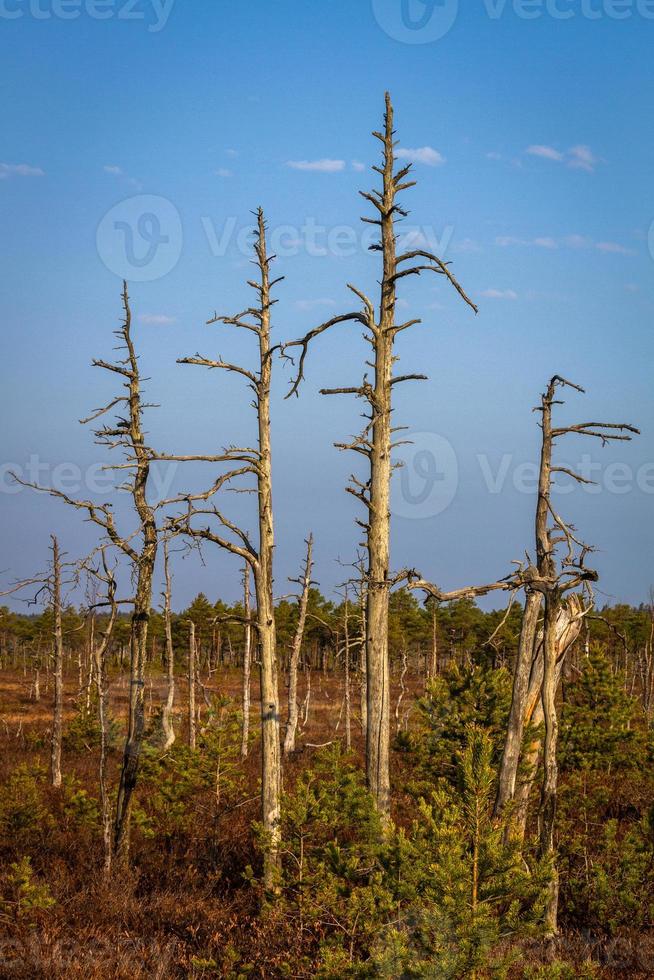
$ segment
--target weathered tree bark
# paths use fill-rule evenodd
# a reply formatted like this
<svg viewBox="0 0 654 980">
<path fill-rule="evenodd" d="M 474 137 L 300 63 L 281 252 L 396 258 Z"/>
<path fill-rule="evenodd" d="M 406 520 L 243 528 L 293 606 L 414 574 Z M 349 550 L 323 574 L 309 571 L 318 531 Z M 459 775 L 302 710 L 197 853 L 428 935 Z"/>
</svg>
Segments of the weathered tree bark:
<svg viewBox="0 0 654 980">
<path fill-rule="evenodd" d="M 516 663 L 514 669 L 512 698 L 499 774 L 497 794 L 495 805 L 495 817 L 499 816 L 506 805 L 514 796 L 520 756 L 526 720 L 526 702 L 535 650 L 538 619 L 542 602 L 542 593 L 532 590 L 527 593 L 524 609 Z"/>
<path fill-rule="evenodd" d="M 384 132 L 372 134 L 382 143 L 383 165 L 374 168 L 382 177 L 382 190 L 361 194 L 376 210 L 376 217 L 362 219 L 380 229 L 380 240 L 371 247 L 382 254 L 381 287 L 378 314 L 370 298 L 354 287 L 349 287 L 362 303 L 362 310 L 336 316 L 285 347 L 301 347 L 297 376 L 288 395 L 296 393 L 301 382 L 309 342 L 339 322 L 356 321 L 364 325 L 366 339 L 372 348 L 373 383 L 365 375 L 360 386 L 323 390 L 322 394 L 348 394 L 363 399 L 368 405 L 367 424 L 362 434 L 349 444 L 340 444 L 338 448 L 353 450 L 368 460 L 369 470 L 363 481 L 354 476 L 348 489 L 365 507 L 368 519 L 359 522 L 366 534 L 367 563 L 366 654 L 366 771 L 368 787 L 384 822 L 390 821 L 390 782 L 389 767 L 390 729 L 388 625 L 389 596 L 393 582 L 389 571 L 390 549 L 390 486 L 393 463 L 392 392 L 394 385 L 405 381 L 426 379 L 424 375 L 393 376 L 395 338 L 400 332 L 418 322 L 396 323 L 397 282 L 404 277 L 430 271 L 446 277 L 465 301 L 475 309 L 444 263 L 432 253 L 418 249 L 396 255 L 396 220 L 408 214 L 397 201 L 398 194 L 416 183 L 405 179 L 412 169 L 410 164 L 395 172 L 395 147 L 392 104 L 388 92 L 385 99 Z"/>
<path fill-rule="evenodd" d="M 189 748 L 196 749 L 196 646 L 195 625 L 193 621 L 189 619 L 189 638 L 188 661 L 188 708 Z"/>
<path fill-rule="evenodd" d="M 297 700 L 297 686 L 298 666 L 304 634 L 309 594 L 311 584 L 312 562 L 313 536 L 310 534 L 307 540 L 307 552 L 303 575 L 299 581 L 302 588 L 298 604 L 298 621 L 293 640 L 289 665 L 288 715 L 283 748 L 284 755 L 288 755 L 294 751 L 298 719 L 299 708 Z"/>
<path fill-rule="evenodd" d="M 252 641 L 250 582 L 250 564 L 246 561 L 244 565 L 243 581 L 244 597 L 244 617 L 245 621 L 242 684 L 242 722 L 241 757 L 246 759 L 249 749 L 250 711 L 251 695 L 251 655 Z"/>
<path fill-rule="evenodd" d="M 60 787 L 62 783 L 61 760 L 63 717 L 63 643 L 61 597 L 61 560 L 57 536 L 51 535 L 52 567 L 53 649 L 54 702 L 53 709 L 53 723 L 51 743 L 51 783 L 53 787 Z"/>
<path fill-rule="evenodd" d="M 173 714 L 175 691 L 174 650 L 172 636 L 171 605 L 171 595 L 172 583 L 169 562 L 169 543 L 168 538 L 164 538 L 163 548 L 164 556 L 164 576 L 165 580 L 164 601 L 165 665 L 167 681 L 167 695 L 162 711 L 162 726 L 164 738 L 163 750 L 167 751 L 174 743 L 176 737 L 173 724 Z"/>
<path fill-rule="evenodd" d="M 508 831 L 510 835 L 519 841 L 523 841 L 525 836 L 529 797 L 535 780 L 537 763 L 542 749 L 542 738 L 536 735 L 522 750 L 523 778 L 516 782 L 513 798 L 516 807 Z M 557 687 L 568 651 L 579 637 L 583 624 L 584 605 L 577 594 L 572 594 L 563 601 L 555 627 L 557 657 L 555 682 Z M 544 666 L 543 629 L 538 632 L 535 644 L 535 650 L 525 703 L 523 730 L 529 725 L 535 729 L 540 729 L 544 721 L 542 694 Z"/>
</svg>

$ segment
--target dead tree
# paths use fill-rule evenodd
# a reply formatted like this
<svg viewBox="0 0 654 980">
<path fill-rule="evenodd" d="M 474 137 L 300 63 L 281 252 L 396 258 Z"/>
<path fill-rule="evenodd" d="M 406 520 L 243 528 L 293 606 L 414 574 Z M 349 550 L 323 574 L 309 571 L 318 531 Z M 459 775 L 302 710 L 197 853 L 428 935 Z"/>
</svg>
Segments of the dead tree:
<svg viewBox="0 0 654 980">
<path fill-rule="evenodd" d="M 64 657 L 63 646 L 61 593 L 61 562 L 58 539 L 52 534 L 52 599 L 53 621 L 53 666 L 54 688 L 53 723 L 51 743 L 51 786 L 59 788 L 62 782 L 61 759 L 63 719 L 63 661 Z"/>
<path fill-rule="evenodd" d="M 301 592 L 298 602 L 298 621 L 293 640 L 289 665 L 288 716 L 283 747 L 284 755 L 288 755 L 295 750 L 295 741 L 298 722 L 297 682 L 298 666 L 304 634 L 310 588 L 312 583 L 311 577 L 312 567 L 313 536 L 310 534 L 306 542 L 307 548 L 306 560 L 302 577 L 294 581 L 301 585 Z"/>
<path fill-rule="evenodd" d="M 188 744 L 191 749 L 196 749 L 196 645 L 195 624 L 193 620 L 189 620 L 188 672 Z"/>
<path fill-rule="evenodd" d="M 100 552 L 102 567 L 95 567 L 87 561 L 85 565 L 90 575 L 104 584 L 106 591 L 105 600 L 101 604 L 109 607 L 109 617 L 99 643 L 94 642 L 91 652 L 94 663 L 94 670 L 98 700 L 98 717 L 100 732 L 99 782 L 103 833 L 104 857 L 104 874 L 106 878 L 111 872 L 113 852 L 112 839 L 113 812 L 107 777 L 107 765 L 109 742 L 109 689 L 107 671 L 107 656 L 118 612 L 116 597 L 117 586 L 114 571 L 107 563 L 106 549 L 102 548 Z M 93 611 L 98 604 L 94 604 Z"/>
<path fill-rule="evenodd" d="M 243 579 L 244 613 L 244 641 L 242 679 L 242 723 L 241 758 L 247 758 L 249 747 L 250 706 L 251 696 L 251 661 L 252 639 L 251 610 L 250 581 L 251 566 L 248 561 L 244 562 Z"/>
<path fill-rule="evenodd" d="M 219 359 L 213 360 L 198 355 L 181 359 L 180 363 L 197 365 L 235 373 L 246 379 L 254 394 L 258 434 L 255 448 L 238 449 L 233 447 L 218 456 L 165 456 L 157 457 L 180 460 L 191 459 L 242 465 L 221 475 L 204 494 L 188 495 L 187 513 L 176 520 L 176 528 L 197 541 L 209 541 L 248 562 L 253 573 L 256 602 L 256 621 L 260 658 L 262 740 L 262 823 L 267 839 L 264 861 L 264 882 L 268 891 L 276 891 L 280 854 L 280 807 L 281 783 L 280 720 L 273 590 L 274 531 L 272 497 L 272 459 L 270 433 L 270 392 L 273 356 L 276 349 L 271 343 L 271 309 L 276 301 L 271 298 L 271 288 L 284 277 L 270 280 L 270 265 L 274 258 L 267 253 L 264 211 L 256 211 L 257 228 L 254 249 L 258 280 L 247 283 L 256 291 L 256 303 L 235 316 L 214 316 L 208 323 L 223 323 L 253 333 L 258 341 L 258 369 L 254 371 Z M 257 549 L 246 533 L 222 513 L 211 501 L 222 488 L 244 475 L 256 478 L 259 540 Z M 218 528 L 198 527 L 196 521 L 199 516 L 209 516 Z M 206 507 L 198 506 L 200 499 L 208 503 Z"/>
<path fill-rule="evenodd" d="M 517 772 L 524 729 L 527 721 L 538 722 L 538 712 L 529 711 L 530 697 L 534 705 L 539 694 L 545 730 L 543 745 L 543 779 L 539 814 L 541 855 L 554 858 L 554 834 L 558 775 L 556 754 L 558 733 L 556 694 L 565 652 L 571 643 L 565 640 L 566 630 L 577 620 L 577 636 L 581 627 L 579 621 L 592 606 L 591 586 L 597 579 L 597 573 L 586 566 L 586 558 L 593 549 L 579 540 L 572 525 L 564 521 L 554 508 L 551 498 L 552 482 L 554 474 L 564 474 L 580 485 L 591 482 L 567 467 L 553 464 L 553 451 L 557 439 L 572 434 L 600 439 L 603 445 L 611 441 L 627 441 L 639 431 L 629 424 L 588 422 L 559 427 L 553 426 L 553 405 L 563 404 L 556 396 L 559 389 L 567 387 L 583 393 L 582 388 L 559 376 L 553 376 L 537 410 L 541 415 L 541 446 L 538 493 L 535 521 L 535 566 L 530 565 L 523 576 L 527 595 L 514 681 L 512 704 L 501 766 L 495 810 L 498 814 L 515 794 Z M 546 915 L 548 932 L 552 937 L 557 930 L 558 879 L 554 871 L 551 882 Z M 590 593 L 585 610 L 580 597 L 566 601 L 566 595 L 582 588 Z M 543 606 L 543 621 L 540 639 L 536 632 L 541 602 Z"/>
<path fill-rule="evenodd" d="M 382 188 L 362 195 L 376 211 L 375 217 L 361 220 L 379 227 L 380 239 L 370 248 L 382 254 L 380 307 L 376 313 L 372 300 L 352 285 L 348 287 L 363 305 L 359 310 L 338 315 L 310 331 L 302 338 L 285 345 L 285 352 L 294 347 L 300 348 L 297 370 L 289 394 L 296 394 L 303 377 L 309 343 L 328 329 L 344 322 L 355 322 L 364 327 L 364 336 L 372 350 L 372 381 L 365 373 L 360 384 L 336 389 L 322 389 L 322 395 L 347 394 L 362 399 L 367 408 L 367 423 L 362 433 L 347 444 L 338 444 L 338 448 L 352 450 L 367 461 L 363 480 L 353 475 L 348 490 L 365 507 L 366 519 L 358 522 L 364 530 L 367 553 L 367 605 L 366 628 L 367 696 L 366 768 L 368 786 L 383 817 L 390 817 L 389 751 L 390 747 L 388 617 L 391 577 L 389 572 L 390 518 L 390 490 L 395 429 L 392 424 L 392 394 L 394 387 L 402 382 L 425 379 L 424 374 L 393 375 L 396 337 L 403 331 L 421 321 L 415 319 L 399 324 L 396 319 L 397 283 L 407 277 L 429 271 L 447 279 L 466 303 L 477 310 L 453 276 L 447 264 L 431 252 L 412 248 L 397 255 L 396 222 L 407 214 L 398 201 L 398 195 L 416 183 L 408 178 L 412 165 L 395 170 L 395 146 L 392 102 L 387 92 L 383 132 L 373 134 L 382 144 L 383 166 L 373 168 L 382 178 Z"/>
<path fill-rule="evenodd" d="M 350 617 L 349 608 L 349 595 L 346 587 L 344 602 L 344 692 L 345 718 L 346 748 L 348 752 L 351 750 L 351 695 L 350 682 L 351 648 L 349 622 Z"/>
<path fill-rule="evenodd" d="M 125 453 L 125 462 L 108 469 L 124 469 L 131 473 L 122 487 L 131 495 L 137 518 L 137 528 L 127 535 L 120 535 L 116 525 L 111 504 L 74 499 L 59 490 L 27 482 L 14 475 L 17 482 L 56 497 L 68 504 L 87 513 L 87 519 L 101 528 L 106 540 L 129 560 L 135 581 L 135 595 L 127 601 L 132 607 L 130 638 L 130 681 L 128 723 L 118 790 L 113 839 L 114 855 L 122 864 L 128 859 L 130 818 L 132 798 L 137 781 L 145 723 L 144 698 L 144 675 L 152 594 L 152 586 L 158 540 L 155 511 L 169 501 L 163 501 L 155 506 L 148 503 L 147 492 L 151 461 L 155 456 L 145 442 L 142 424 L 145 405 L 142 396 L 142 383 L 137 356 L 131 335 L 132 323 L 127 284 L 123 283 L 122 299 L 124 315 L 123 323 L 115 333 L 119 341 L 118 349 L 126 354 L 115 362 L 94 359 L 92 364 L 120 377 L 125 391 L 81 421 L 85 423 L 93 422 L 120 406 L 126 413 L 95 430 L 96 442 L 110 449 L 120 448 Z"/>
</svg>

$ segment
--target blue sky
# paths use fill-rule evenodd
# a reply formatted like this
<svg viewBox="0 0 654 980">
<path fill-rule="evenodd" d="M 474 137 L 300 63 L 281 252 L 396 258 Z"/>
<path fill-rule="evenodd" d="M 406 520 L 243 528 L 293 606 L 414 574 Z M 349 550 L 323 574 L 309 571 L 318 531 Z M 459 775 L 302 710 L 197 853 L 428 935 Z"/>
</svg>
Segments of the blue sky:
<svg viewBox="0 0 654 980">
<path fill-rule="evenodd" d="M 120 274 L 127 273 L 148 395 L 163 406 L 149 417 L 152 443 L 168 451 L 212 452 L 253 432 L 248 396 L 236 381 L 175 364 L 176 357 L 194 353 L 248 360 L 248 337 L 204 324 L 212 311 L 235 312 L 248 301 L 245 238 L 253 207 L 265 207 L 283 281 L 278 290 L 274 333 L 288 340 L 351 305 L 345 283 L 375 291 L 377 259 L 365 249 L 361 188 L 371 187 L 385 88 L 394 96 L 399 146 L 414 163 L 418 186 L 406 194 L 406 235 L 436 245 L 481 309 L 476 318 L 442 282 L 426 279 L 403 286 L 401 313 L 424 322 L 397 342 L 404 372 L 423 371 L 430 382 L 398 388 L 395 423 L 409 425 L 415 448 L 403 450 L 408 467 L 396 477 L 392 564 L 414 566 L 446 588 L 497 577 L 530 546 L 534 494 L 528 478 L 539 448 L 533 406 L 550 375 L 561 372 L 588 390 L 568 398 L 563 418 L 634 422 L 644 431 L 635 442 L 604 448 L 574 440 L 560 449 L 566 464 L 592 468 L 600 490 L 563 492 L 557 501 L 585 538 L 597 545 L 602 592 L 616 600 L 645 601 L 653 577 L 654 442 L 651 432 L 654 264 L 647 241 L 654 211 L 651 109 L 654 5 L 646 0 L 506 0 L 407 2 L 371 0 L 134 3 L 130 0 L 4 0 L 0 4 L 2 300 L 3 354 L 2 568 L 5 582 L 42 566 L 52 529 L 72 556 L 93 545 L 93 530 L 60 503 L 9 487 L 9 465 L 46 480 L 79 479 L 86 497 L 89 470 L 106 459 L 78 420 L 114 390 L 89 360 L 109 355 L 119 315 Z M 306 532 L 314 530 L 320 584 L 328 593 L 343 577 L 357 545 L 356 502 L 342 490 L 354 463 L 331 445 L 358 430 L 360 406 L 349 399 L 321 399 L 318 387 L 359 383 L 365 351 L 355 328 L 342 327 L 315 343 L 299 401 L 283 401 L 289 369 L 276 365 L 274 429 L 278 591 L 297 570 Z M 238 592 L 238 571 L 230 559 L 207 553 L 205 568 L 193 557 L 177 563 L 176 606 L 199 591 L 232 599 Z M 234 498 L 233 513 L 252 523 L 251 500 Z M 187 486 L 203 477 L 178 470 L 171 486 Z M 116 510 L 128 522 L 124 498 L 117 494 Z"/>
</svg>

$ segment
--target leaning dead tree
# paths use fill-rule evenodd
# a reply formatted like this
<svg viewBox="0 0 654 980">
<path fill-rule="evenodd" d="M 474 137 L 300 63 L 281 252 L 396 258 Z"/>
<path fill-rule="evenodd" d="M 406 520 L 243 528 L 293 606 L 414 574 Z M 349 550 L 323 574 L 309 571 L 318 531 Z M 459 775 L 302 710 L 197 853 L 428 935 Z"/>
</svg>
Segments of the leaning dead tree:
<svg viewBox="0 0 654 980">
<path fill-rule="evenodd" d="M 297 685 L 298 667 L 306 622 L 309 593 L 312 582 L 311 578 L 313 563 L 313 537 L 311 533 L 306 541 L 307 551 L 303 573 L 300 579 L 293 580 L 302 587 L 298 603 L 298 621 L 293 640 L 289 665 L 288 715 L 283 748 L 284 755 L 288 755 L 295 750 L 295 741 L 298 722 L 299 710 L 297 699 Z"/>
<path fill-rule="evenodd" d="M 272 460 L 270 430 L 270 393 L 273 355 L 276 348 L 271 345 L 271 309 L 276 301 L 271 298 L 271 288 L 284 277 L 270 280 L 270 266 L 274 257 L 267 252 L 264 212 L 258 208 L 253 262 L 257 269 L 257 280 L 247 282 L 256 292 L 256 303 L 235 316 L 214 316 L 208 323 L 223 323 L 255 334 L 258 346 L 258 366 L 256 370 L 198 355 L 181 359 L 180 363 L 204 366 L 212 370 L 224 370 L 244 377 L 253 392 L 257 421 L 256 448 L 231 448 L 217 456 L 158 457 L 179 460 L 191 459 L 240 465 L 220 475 L 206 492 L 187 496 L 187 512 L 174 520 L 176 530 L 198 541 L 209 541 L 247 562 L 252 570 L 256 603 L 256 626 L 260 657 L 262 742 L 262 823 L 267 840 L 264 861 L 264 885 L 270 891 L 275 891 L 280 860 L 280 809 L 281 781 L 280 722 L 273 589 L 273 567 L 274 533 L 272 495 Z M 255 477 L 258 503 L 258 546 L 212 502 L 220 490 L 239 478 Z M 198 527 L 198 518 L 210 518 L 211 525 Z"/>
<path fill-rule="evenodd" d="M 568 467 L 553 463 L 553 451 L 558 440 L 567 435 L 577 435 L 599 439 L 604 446 L 611 441 L 629 441 L 639 430 L 625 423 L 586 422 L 556 427 L 553 423 L 553 407 L 563 403 L 556 396 L 559 390 L 567 387 L 583 394 L 583 389 L 559 376 L 553 376 L 537 410 L 541 416 L 541 446 L 538 493 L 535 521 L 535 564 L 524 571 L 523 580 L 527 594 L 514 680 L 512 702 L 502 761 L 495 809 L 497 815 L 515 795 L 517 773 L 525 725 L 544 722 L 545 731 L 542 748 L 543 778 L 539 815 L 541 855 L 553 858 L 558 772 L 556 759 L 558 730 L 556 695 L 565 653 L 580 631 L 582 618 L 592 607 L 592 583 L 597 580 L 597 572 L 587 567 L 586 560 L 593 549 L 578 538 L 574 527 L 559 515 L 552 504 L 552 479 L 557 474 L 564 474 L 578 484 L 592 483 Z M 550 888 L 546 915 L 549 935 L 557 932 L 558 878 L 554 871 Z M 521 800 L 519 821 L 525 820 L 525 801 Z M 542 626 L 539 633 L 538 625 L 541 603 L 543 607 Z M 575 592 L 579 588 L 587 593 L 586 602 Z M 530 747 L 531 761 L 540 745 Z"/>
<path fill-rule="evenodd" d="M 111 504 L 74 499 L 57 489 L 26 482 L 15 476 L 16 481 L 56 497 L 87 514 L 87 520 L 98 526 L 107 542 L 128 559 L 135 582 L 135 594 L 130 600 L 121 600 L 132 606 L 130 637 L 130 681 L 127 731 L 117 797 L 113 838 L 114 855 L 122 864 L 128 859 L 130 818 L 133 794 L 137 781 L 145 725 L 144 678 L 154 570 L 158 543 L 156 510 L 167 502 L 163 501 L 155 506 L 148 503 L 147 492 L 153 451 L 146 445 L 142 426 L 144 409 L 150 407 L 143 402 L 140 370 L 131 332 L 132 322 L 127 284 L 123 283 L 122 298 L 124 317 L 122 325 L 115 333 L 119 342 L 117 349 L 126 355 L 113 362 L 94 360 L 92 364 L 120 377 L 125 391 L 81 421 L 85 424 L 99 419 L 119 406 L 124 413 L 94 431 L 96 443 L 112 450 L 119 449 L 124 452 L 125 461 L 107 469 L 126 469 L 129 475 L 121 488 L 130 494 L 137 519 L 136 528 L 124 536 L 118 530 Z"/>
<path fill-rule="evenodd" d="M 397 224 L 407 213 L 398 201 L 399 195 L 416 183 L 409 179 L 411 164 L 396 169 L 392 102 L 387 92 L 383 132 L 372 133 L 382 143 L 382 165 L 373 168 L 381 177 L 381 189 L 361 194 L 374 209 L 375 216 L 361 219 L 379 228 L 379 241 L 370 247 L 381 255 L 381 289 L 378 310 L 364 293 L 352 285 L 347 286 L 362 304 L 360 309 L 333 317 L 284 347 L 285 353 L 296 346 L 300 349 L 296 374 L 287 397 L 298 392 L 310 343 L 324 332 L 341 323 L 352 322 L 361 325 L 372 352 L 372 379 L 365 373 L 361 382 L 352 386 L 321 390 L 324 395 L 346 394 L 361 399 L 366 405 L 366 424 L 362 433 L 346 444 L 338 444 L 338 448 L 353 451 L 365 459 L 366 471 L 362 479 L 353 474 L 348 490 L 365 508 L 365 519 L 358 522 L 364 531 L 367 556 L 366 660 L 367 664 L 367 702 L 366 769 L 368 786 L 383 817 L 390 817 L 389 747 L 390 737 L 388 614 L 391 579 L 389 571 L 390 554 L 390 490 L 395 428 L 392 424 L 392 392 L 399 383 L 415 380 L 424 380 L 426 376 L 417 374 L 393 375 L 393 368 L 396 361 L 395 342 L 399 334 L 420 322 L 416 319 L 397 323 L 396 312 L 398 283 L 407 277 L 429 272 L 444 277 L 476 313 L 476 308 L 453 276 L 448 265 L 430 251 L 413 248 L 398 254 Z"/>
</svg>

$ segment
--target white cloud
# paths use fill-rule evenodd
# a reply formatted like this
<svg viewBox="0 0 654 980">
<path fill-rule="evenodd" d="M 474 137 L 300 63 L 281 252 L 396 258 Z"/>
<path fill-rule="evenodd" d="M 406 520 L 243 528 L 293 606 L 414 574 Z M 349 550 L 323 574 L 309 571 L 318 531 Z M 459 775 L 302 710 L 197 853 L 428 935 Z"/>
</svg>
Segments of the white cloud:
<svg viewBox="0 0 654 980">
<path fill-rule="evenodd" d="M 572 234 L 564 238 L 564 243 L 571 248 L 587 248 L 592 246 L 592 240 L 586 236 L 576 234 Z"/>
<path fill-rule="evenodd" d="M 336 305 L 334 300 L 329 298 L 318 298 L 310 300 L 297 300 L 294 305 L 297 310 L 304 312 L 312 311 L 312 310 L 323 307 L 333 307 Z"/>
<path fill-rule="evenodd" d="M 639 286 L 635 283 L 626 283 L 625 286 L 625 290 L 631 293 L 637 293 L 639 290 Z"/>
<path fill-rule="evenodd" d="M 227 155 L 233 158 L 238 156 L 238 151 L 233 148 L 229 148 L 225 151 Z"/>
<path fill-rule="evenodd" d="M 424 164 L 430 166 L 437 166 L 445 163 L 445 159 L 439 151 L 429 146 L 417 148 L 399 148 L 396 152 L 397 159 L 405 159 L 414 162 Z"/>
<path fill-rule="evenodd" d="M 326 158 L 311 161 L 307 160 L 287 161 L 287 166 L 293 169 L 303 171 L 312 171 L 330 173 L 341 171 L 345 169 L 345 161 Z"/>
<path fill-rule="evenodd" d="M 162 314 L 139 314 L 138 318 L 141 323 L 149 325 L 169 325 L 176 322 L 176 318 Z"/>
<path fill-rule="evenodd" d="M 233 172 L 229 169 L 225 168 L 219 168 L 215 171 L 215 175 L 224 178 L 229 178 L 233 176 Z"/>
<path fill-rule="evenodd" d="M 560 162 L 564 159 L 564 155 L 551 146 L 538 144 L 533 144 L 528 146 L 525 152 L 529 155 L 531 155 L 555 161 Z"/>
<path fill-rule="evenodd" d="M 593 172 L 598 162 L 597 158 L 589 146 L 582 144 L 575 145 L 564 153 L 549 145 L 533 144 L 526 148 L 525 153 L 534 156 L 560 163 L 565 163 L 569 168 L 582 170 L 589 173 Z"/>
<path fill-rule="evenodd" d="M 25 164 L 14 164 L 0 163 L 0 179 L 7 179 L 14 176 L 27 177 L 39 177 L 45 175 L 44 171 L 40 168 Z"/>
<path fill-rule="evenodd" d="M 595 248 L 599 251 L 605 253 L 609 253 L 627 255 L 633 254 L 634 251 L 619 243 L 608 241 L 602 241 L 595 244 Z"/>
<path fill-rule="evenodd" d="M 494 151 L 486 153 L 486 158 L 490 160 L 499 161 L 503 159 L 502 154 Z"/>
<path fill-rule="evenodd" d="M 594 155 L 589 147 L 584 145 L 578 145 L 570 149 L 569 154 L 568 166 L 574 169 L 581 169 L 587 172 L 593 172 L 598 160 Z"/>
<path fill-rule="evenodd" d="M 365 170 L 365 166 L 361 161 L 353 160 L 351 164 L 353 170 L 357 172 L 362 172 Z"/>
<path fill-rule="evenodd" d="M 138 180 L 128 175 L 120 166 L 114 165 L 104 165 L 103 170 L 106 173 L 116 177 L 121 178 L 130 185 L 140 190 L 142 186 Z"/>
<path fill-rule="evenodd" d="M 526 245 L 529 243 L 522 239 L 512 236 L 499 236 L 495 238 L 495 244 L 501 247 L 507 247 L 515 245 Z"/>
<path fill-rule="evenodd" d="M 493 299 L 509 300 L 513 301 L 518 299 L 517 293 L 512 289 L 501 290 L 493 288 L 490 288 L 483 291 L 481 295 L 486 298 Z"/>
<path fill-rule="evenodd" d="M 634 254 L 633 250 L 619 243 L 610 241 L 602 241 L 596 242 L 592 238 L 578 234 L 571 234 L 559 239 L 547 236 L 537 237 L 531 241 L 511 236 L 499 236 L 495 238 L 495 244 L 500 247 L 517 246 L 531 246 L 553 250 L 562 247 L 574 249 L 586 249 L 593 248 L 601 252 L 628 255 Z"/>
</svg>

